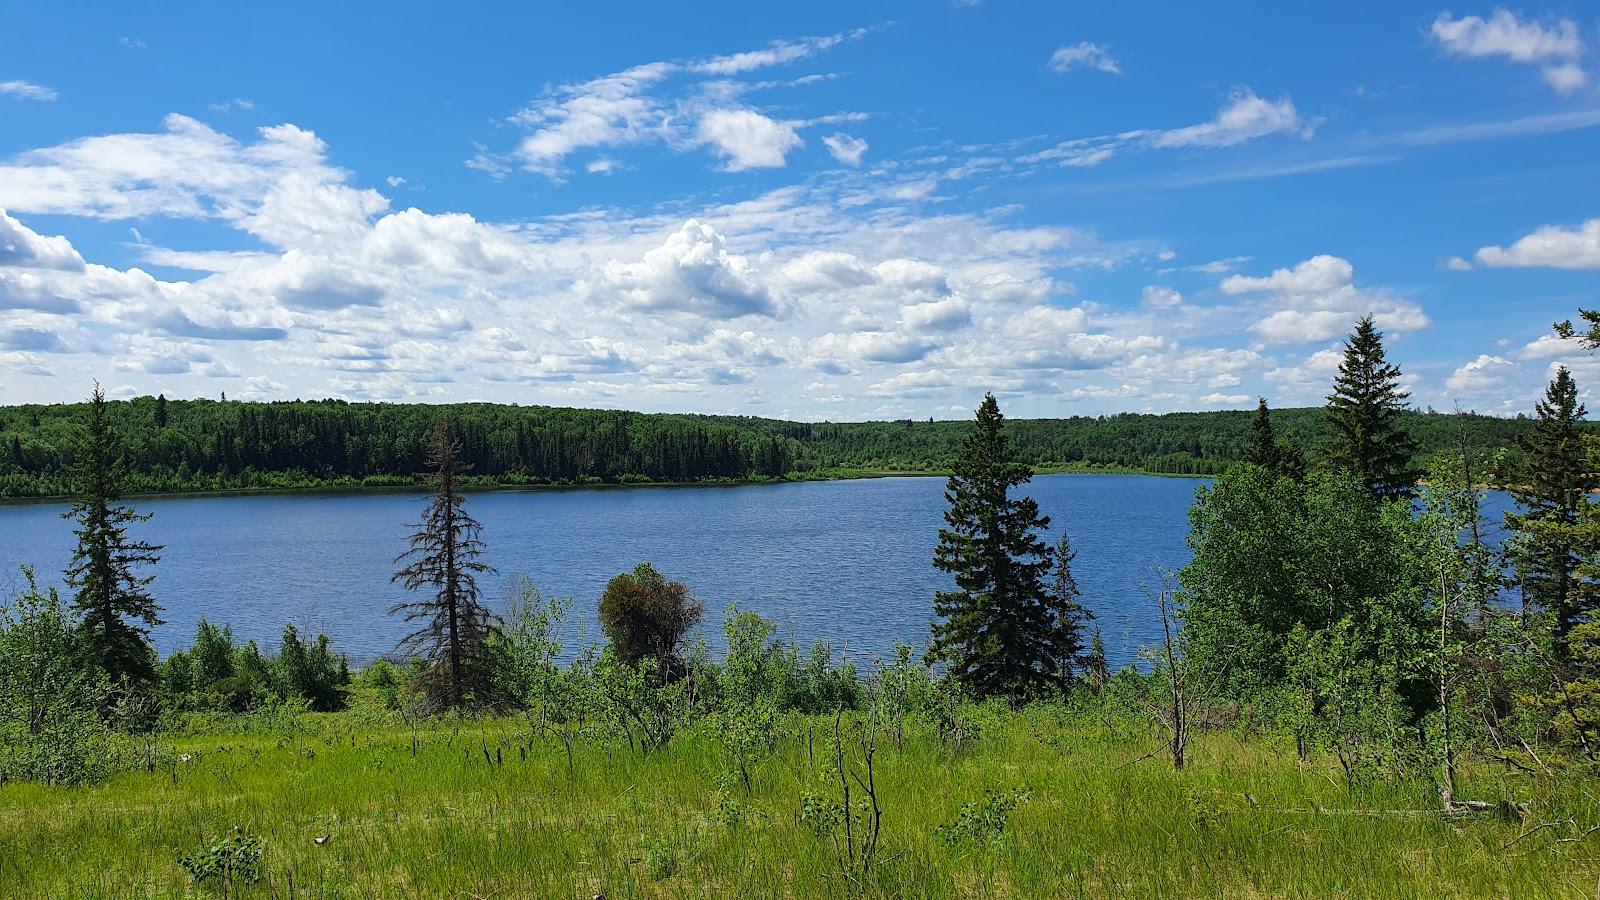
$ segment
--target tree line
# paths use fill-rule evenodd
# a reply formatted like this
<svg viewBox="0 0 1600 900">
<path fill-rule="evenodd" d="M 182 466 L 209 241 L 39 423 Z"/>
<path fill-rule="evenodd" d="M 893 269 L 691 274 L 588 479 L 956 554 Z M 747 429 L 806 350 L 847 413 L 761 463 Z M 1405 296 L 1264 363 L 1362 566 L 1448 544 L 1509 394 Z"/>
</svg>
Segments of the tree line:
<svg viewBox="0 0 1600 900">
<path fill-rule="evenodd" d="M 853 423 L 802 423 L 745 417 L 656 414 L 473 403 L 444 405 L 356 403 L 334 400 L 257 403 L 204 400 L 168 400 L 164 395 L 108 402 L 104 414 L 120 431 L 126 460 L 125 487 L 132 494 L 246 489 L 418 484 L 433 427 L 444 417 L 452 420 L 463 462 L 473 467 L 467 485 L 741 481 L 822 475 L 841 470 L 949 472 L 960 452 L 967 428 L 964 422 L 920 420 Z M 1127 414 L 1010 421 L 1007 434 L 1019 460 L 1035 467 L 1075 470 L 1123 470 L 1213 476 L 1240 459 L 1248 439 L 1249 413 L 1221 411 L 1156 415 Z M 73 459 L 87 409 L 83 404 L 0 406 L 0 497 L 70 496 Z M 1518 456 L 1518 438 L 1532 426 L 1526 419 L 1403 410 L 1402 415 L 1417 444 L 1414 463 L 1447 446 L 1464 429 L 1478 446 Z M 1311 452 L 1334 440 L 1319 409 L 1289 409 L 1276 411 L 1276 425 Z M 1502 473 L 1516 461 L 1510 458 L 1487 473 Z"/>
</svg>

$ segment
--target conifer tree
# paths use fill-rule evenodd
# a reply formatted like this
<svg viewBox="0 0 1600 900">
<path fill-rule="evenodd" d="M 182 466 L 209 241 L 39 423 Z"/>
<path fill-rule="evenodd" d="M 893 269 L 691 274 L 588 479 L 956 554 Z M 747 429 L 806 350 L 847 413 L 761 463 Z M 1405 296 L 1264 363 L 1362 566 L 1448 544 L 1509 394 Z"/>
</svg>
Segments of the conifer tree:
<svg viewBox="0 0 1600 900">
<path fill-rule="evenodd" d="M 1049 525 L 1032 498 L 1010 496 L 1010 490 L 1031 481 L 1031 470 L 1015 459 L 1004 432 L 1004 420 L 993 394 L 984 397 L 946 486 L 947 508 L 934 557 L 934 567 L 953 576 L 958 590 L 937 592 L 934 599 L 935 622 L 927 659 L 948 664 L 951 675 L 977 697 L 1001 696 L 1020 699 L 1052 686 L 1058 658 L 1053 648 L 1050 604 L 1044 580 L 1051 567 L 1053 554 L 1037 533 Z"/>
<path fill-rule="evenodd" d="M 154 422 L 157 429 L 166 429 L 168 421 L 167 401 L 163 393 L 158 395 L 154 415 Z"/>
<path fill-rule="evenodd" d="M 1385 359 L 1381 333 L 1376 330 L 1371 314 L 1362 318 L 1346 343 L 1345 355 L 1326 408 L 1326 417 L 1334 436 L 1328 453 L 1333 464 L 1356 475 L 1376 499 L 1384 500 L 1410 497 L 1419 475 L 1411 463 L 1417 445 L 1399 423 L 1409 394 L 1399 389 L 1400 369 Z"/>
<path fill-rule="evenodd" d="M 1575 578 L 1580 561 L 1581 539 L 1573 530 L 1597 481 L 1589 467 L 1579 423 L 1587 413 L 1578 396 L 1578 389 L 1567 367 L 1561 366 L 1548 386 L 1543 399 L 1536 404 L 1537 422 L 1519 441 L 1527 463 L 1509 491 L 1522 511 L 1506 515 L 1507 526 L 1526 535 L 1513 558 L 1523 585 L 1525 599 L 1551 612 L 1558 646 L 1562 648 L 1584 605 Z"/>
<path fill-rule="evenodd" d="M 1278 471 L 1280 460 L 1279 446 L 1271 420 L 1270 413 L 1266 399 L 1262 396 L 1259 400 L 1256 412 L 1252 419 L 1243 461 L 1260 467 L 1269 471 Z"/>
<path fill-rule="evenodd" d="M 1103 688 L 1110 681 L 1110 672 L 1100 627 L 1096 626 L 1093 632 L 1089 650 L 1086 659 L 1085 668 L 1092 685 L 1097 689 Z"/>
<path fill-rule="evenodd" d="M 395 560 L 408 563 L 391 578 L 409 590 L 428 589 L 433 593 L 421 600 L 393 604 L 389 614 L 403 614 L 406 622 L 421 622 L 420 627 L 400 642 L 399 650 L 420 653 L 433 664 L 431 688 L 455 708 L 484 687 L 484 648 L 497 619 L 481 601 L 476 576 L 495 571 L 480 559 L 484 551 L 480 523 L 465 511 L 459 480 L 466 467 L 459 460 L 460 449 L 448 417 L 437 422 L 430 442 L 427 460 L 432 468 L 434 495 L 410 540 L 410 547 Z M 449 682 L 440 685 L 441 673 Z"/>
<path fill-rule="evenodd" d="M 1054 572 L 1046 597 L 1048 630 L 1044 636 L 1048 642 L 1052 666 L 1051 676 L 1064 693 L 1078 677 L 1090 669 L 1090 661 L 1084 645 L 1083 630 L 1093 615 L 1081 602 L 1082 592 L 1072 571 L 1072 564 L 1076 557 L 1067 534 L 1063 532 L 1054 551 Z"/>
<path fill-rule="evenodd" d="M 1309 467 L 1304 449 L 1298 438 L 1292 434 L 1287 434 L 1279 440 L 1277 446 L 1278 465 L 1277 470 L 1280 476 L 1289 478 L 1297 482 L 1305 482 Z"/>
<path fill-rule="evenodd" d="M 161 546 L 131 539 L 127 526 L 151 518 L 137 513 L 130 506 L 119 504 L 125 462 L 120 441 L 110 421 L 104 393 L 97 383 L 90 398 L 88 423 L 76 447 L 71 473 L 76 500 L 64 517 L 75 521 L 78 544 L 64 578 L 75 593 L 72 607 L 79 619 L 79 643 L 87 660 L 114 681 L 147 686 L 155 681 L 155 655 L 148 638 L 149 628 L 159 624 L 160 608 L 147 589 L 155 576 L 137 574 L 138 567 L 156 564 Z"/>
</svg>

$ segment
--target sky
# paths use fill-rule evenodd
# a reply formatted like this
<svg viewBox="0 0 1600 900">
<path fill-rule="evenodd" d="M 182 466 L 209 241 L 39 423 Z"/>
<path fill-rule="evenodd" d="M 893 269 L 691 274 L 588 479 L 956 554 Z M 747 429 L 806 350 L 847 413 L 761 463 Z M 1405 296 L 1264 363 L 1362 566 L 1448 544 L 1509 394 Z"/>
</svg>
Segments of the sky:
<svg viewBox="0 0 1600 900">
<path fill-rule="evenodd" d="M 505 402 L 830 420 L 965 416 L 991 390 L 1011 416 L 1041 417 L 1322 403 L 1352 324 L 1371 312 L 1417 406 L 1513 415 L 1530 409 L 1557 364 L 1572 368 L 1586 397 L 1600 380 L 1600 359 L 1551 335 L 1551 325 L 1600 298 L 1600 2 L 1514 7 L 1413 4 L 1085 4 L 931 0 L 916 3 L 676 4 L 12 4 L 0 13 L 0 403 L 77 401 L 98 381 L 113 396 Z"/>
</svg>

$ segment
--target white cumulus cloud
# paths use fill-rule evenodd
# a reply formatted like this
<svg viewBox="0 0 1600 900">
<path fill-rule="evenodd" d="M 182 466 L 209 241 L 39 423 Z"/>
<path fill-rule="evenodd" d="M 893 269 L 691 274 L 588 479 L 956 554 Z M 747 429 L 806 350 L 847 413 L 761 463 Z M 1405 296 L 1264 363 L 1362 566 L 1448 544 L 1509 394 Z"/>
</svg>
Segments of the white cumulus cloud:
<svg viewBox="0 0 1600 900">
<path fill-rule="evenodd" d="M 1448 12 L 1440 13 L 1433 23 L 1430 32 L 1432 38 L 1451 55 L 1479 58 L 1502 57 L 1513 62 L 1539 66 L 1544 80 L 1559 93 L 1572 93 L 1588 82 L 1588 72 L 1578 63 L 1585 51 L 1578 24 L 1567 18 L 1543 20 L 1522 19 L 1516 12 L 1497 7 L 1487 19 L 1474 15 L 1455 18 Z"/>
<path fill-rule="evenodd" d="M 712 145 L 725 160 L 725 170 L 732 172 L 758 168 L 777 168 L 785 166 L 787 153 L 804 145 L 793 123 L 778 121 L 749 109 L 718 109 L 706 113 L 699 121 L 698 136 L 702 142 Z"/>
<path fill-rule="evenodd" d="M 1491 267 L 1545 267 L 1575 270 L 1600 269 L 1600 218 L 1588 220 L 1573 229 L 1555 225 L 1545 225 L 1517 240 L 1508 247 L 1486 246 L 1478 250 L 1475 257 L 1479 264 Z"/>
</svg>

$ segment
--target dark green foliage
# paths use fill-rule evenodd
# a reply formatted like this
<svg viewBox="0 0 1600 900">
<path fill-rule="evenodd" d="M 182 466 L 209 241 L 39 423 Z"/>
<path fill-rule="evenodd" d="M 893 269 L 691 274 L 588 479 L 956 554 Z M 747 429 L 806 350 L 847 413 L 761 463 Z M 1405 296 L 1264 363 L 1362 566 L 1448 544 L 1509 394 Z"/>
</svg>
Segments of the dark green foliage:
<svg viewBox="0 0 1600 900">
<path fill-rule="evenodd" d="M 947 472 L 969 430 L 967 421 L 804 423 L 746 417 L 674 415 L 485 404 L 422 405 L 303 401 L 264 403 L 168 400 L 168 426 L 155 428 L 156 397 L 107 403 L 107 413 L 123 437 L 128 465 L 125 487 L 129 493 L 418 484 L 435 422 L 452 418 L 472 486 L 752 480 L 845 470 Z M 1038 467 L 1215 475 L 1243 456 L 1252 416 L 1243 410 L 1155 415 L 1130 413 L 1008 422 L 1008 434 L 1019 460 Z M 70 494 L 67 470 L 85 404 L 0 407 L 0 498 Z M 1490 416 L 1407 412 L 1400 420 L 1420 445 L 1418 460 L 1454 445 L 1461 430 L 1466 429 L 1477 447 L 1509 448 L 1528 423 Z M 1312 456 L 1332 435 L 1320 409 L 1277 409 L 1272 418 L 1280 438 L 1297 440 Z"/>
<path fill-rule="evenodd" d="M 1053 668 L 1058 687 L 1065 693 L 1079 677 L 1093 674 L 1094 662 L 1084 645 L 1083 632 L 1093 615 L 1082 603 L 1082 592 L 1072 571 L 1072 563 L 1077 557 L 1067 534 L 1063 532 L 1054 551 L 1054 567 L 1047 594 L 1047 639 L 1056 658 Z M 1102 647 L 1100 664 L 1104 664 Z"/>
<path fill-rule="evenodd" d="M 420 627 L 400 642 L 402 652 L 418 652 L 433 664 L 430 694 L 457 709 L 469 698 L 484 696 L 490 667 L 484 651 L 497 619 L 482 602 L 476 577 L 494 570 L 480 559 L 484 551 L 481 524 L 465 511 L 459 480 L 464 467 L 460 460 L 460 445 L 453 430 L 448 417 L 437 424 L 427 460 L 433 468 L 434 495 L 406 550 L 395 561 L 408 563 L 391 578 L 410 590 L 431 589 L 434 593 L 419 601 L 396 603 L 389 613 L 402 614 L 408 623 L 421 622 Z"/>
<path fill-rule="evenodd" d="M 344 690 L 350 679 L 347 665 L 332 652 L 329 640 L 326 635 L 319 635 L 315 642 L 308 644 L 300 639 L 297 629 L 292 624 L 285 629 L 275 666 L 282 689 L 286 695 L 305 699 L 313 711 L 333 711 L 345 707 Z"/>
<path fill-rule="evenodd" d="M 111 762 L 106 745 L 107 731 L 98 712 L 110 696 L 104 675 L 78 664 L 73 622 L 53 589 L 40 593 L 31 570 L 23 569 L 27 586 L 23 593 L 0 606 L 0 784 L 10 778 L 68 785 L 96 782 L 109 773 Z"/>
<path fill-rule="evenodd" d="M 1386 360 L 1381 337 L 1369 313 L 1348 338 L 1333 393 L 1328 398 L 1327 419 L 1334 437 L 1328 449 L 1328 459 L 1333 465 L 1353 473 L 1378 500 L 1410 497 L 1419 475 L 1413 463 L 1418 447 L 1400 422 L 1409 394 L 1399 389 L 1400 369 Z"/>
<path fill-rule="evenodd" d="M 229 833 L 219 840 L 179 856 L 180 864 L 198 884 L 223 884 L 225 894 L 232 886 L 258 883 L 262 877 L 263 843 L 260 838 L 245 833 L 236 827 Z"/>
<path fill-rule="evenodd" d="M 1270 471 L 1277 471 L 1280 464 L 1279 444 L 1272 423 L 1267 401 L 1264 397 L 1259 399 L 1257 411 L 1251 420 L 1249 436 L 1242 461 Z"/>
<path fill-rule="evenodd" d="M 345 658 L 334 653 L 326 635 L 319 635 L 315 641 L 305 641 L 293 624 L 286 627 L 276 656 L 265 657 L 253 641 L 236 647 L 230 627 L 219 628 L 202 619 L 198 625 L 194 643 L 186 650 L 174 652 L 161 662 L 159 673 L 165 703 L 173 708 L 246 712 L 272 700 L 304 703 L 312 711 L 335 711 L 344 708 L 350 678 Z"/>
<path fill-rule="evenodd" d="M 159 623 L 159 608 L 147 589 L 154 577 L 137 574 L 137 568 L 158 562 L 160 547 L 130 538 L 127 526 L 150 518 L 119 503 L 124 462 L 119 439 L 109 419 L 103 391 L 96 385 L 89 405 L 87 422 L 76 448 L 72 472 L 75 500 L 66 517 L 76 522 L 77 547 L 65 578 L 75 592 L 73 608 L 79 617 L 80 646 L 87 659 L 114 682 L 125 680 L 137 686 L 154 682 L 155 657 L 148 640 L 148 629 Z"/>
<path fill-rule="evenodd" d="M 1272 421 L 1272 415 L 1265 398 L 1260 398 L 1257 410 L 1251 420 L 1249 436 L 1241 461 L 1261 468 L 1282 477 L 1287 477 L 1297 481 L 1303 481 L 1309 468 L 1303 446 L 1293 433 L 1279 438 Z"/>
<path fill-rule="evenodd" d="M 997 696 L 1018 699 L 1038 694 L 1063 682 L 1052 600 L 1043 581 L 1055 560 L 1038 533 L 1050 524 L 1031 497 L 1011 497 L 1011 490 L 1031 481 L 1031 468 L 1016 461 L 1004 433 L 1004 420 L 992 393 L 978 407 L 975 422 L 946 486 L 947 509 L 934 556 L 934 567 L 953 576 L 957 590 L 936 593 L 929 661 L 946 663 L 955 679 L 979 698 Z"/>
<path fill-rule="evenodd" d="M 167 402 L 164 394 L 160 394 L 157 398 L 154 414 L 154 424 L 157 429 L 165 429 L 168 423 Z"/>
<path fill-rule="evenodd" d="M 194 676 L 203 684 L 212 684 L 234 676 L 233 656 L 235 651 L 233 635 L 230 627 L 218 628 L 203 618 L 198 623 L 195 641 L 190 651 L 194 664 Z"/>
<path fill-rule="evenodd" d="M 1309 470 L 1309 465 L 1303 445 L 1295 435 L 1289 434 L 1279 440 L 1277 444 L 1277 474 L 1303 483 Z"/>
<path fill-rule="evenodd" d="M 680 651 L 688 633 L 698 624 L 703 614 L 703 607 L 682 582 L 670 581 L 649 563 L 641 563 L 630 573 L 619 574 L 609 581 L 599 601 L 598 610 L 602 630 L 620 661 L 628 666 L 636 666 L 647 660 L 653 661 L 661 678 L 671 680 L 686 671 Z"/>
<path fill-rule="evenodd" d="M 1524 539 L 1513 544 L 1512 558 L 1526 602 L 1551 613 L 1559 648 L 1593 598 L 1586 596 L 1575 579 L 1582 547 L 1571 529 L 1578 522 L 1588 494 L 1597 486 L 1596 477 L 1589 467 L 1579 422 L 1587 415 L 1569 370 L 1559 367 L 1542 400 L 1536 404 L 1537 422 L 1520 440 L 1525 464 L 1509 489 L 1522 511 L 1506 515 L 1507 528 L 1524 533 Z"/>
<path fill-rule="evenodd" d="M 1100 629 L 1097 625 L 1093 632 L 1089 650 L 1085 660 L 1085 670 L 1092 687 L 1099 689 L 1103 688 L 1109 681 L 1111 676 Z"/>
</svg>

